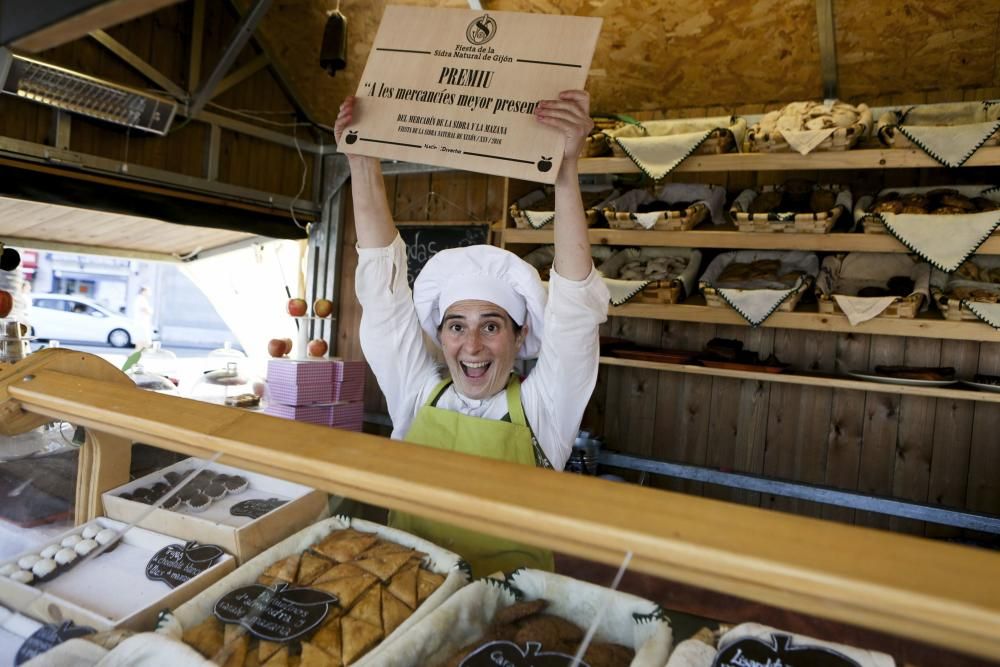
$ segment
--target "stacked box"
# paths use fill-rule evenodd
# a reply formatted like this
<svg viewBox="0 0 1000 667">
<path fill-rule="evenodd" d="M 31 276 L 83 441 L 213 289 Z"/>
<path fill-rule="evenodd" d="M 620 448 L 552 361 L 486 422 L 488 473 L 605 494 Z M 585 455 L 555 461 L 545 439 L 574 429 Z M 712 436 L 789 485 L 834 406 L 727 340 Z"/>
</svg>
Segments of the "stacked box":
<svg viewBox="0 0 1000 667">
<path fill-rule="evenodd" d="M 362 427 L 365 363 L 361 361 L 345 361 L 341 359 L 320 359 L 298 360 L 281 358 L 269 360 L 267 374 L 267 406 L 264 413 L 279 417 L 350 430 L 360 431 Z"/>
</svg>

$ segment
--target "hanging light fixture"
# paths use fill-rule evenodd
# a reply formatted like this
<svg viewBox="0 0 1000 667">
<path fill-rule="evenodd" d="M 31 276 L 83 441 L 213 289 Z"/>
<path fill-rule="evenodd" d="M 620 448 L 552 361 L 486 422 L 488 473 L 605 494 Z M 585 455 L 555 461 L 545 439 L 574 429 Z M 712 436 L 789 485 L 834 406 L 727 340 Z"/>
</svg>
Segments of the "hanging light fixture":
<svg viewBox="0 0 1000 667">
<path fill-rule="evenodd" d="M 320 65 L 333 77 L 337 71 L 345 69 L 347 64 L 347 20 L 340 11 L 340 4 L 338 0 L 337 5 L 329 14 L 324 33 L 320 57 Z"/>
</svg>

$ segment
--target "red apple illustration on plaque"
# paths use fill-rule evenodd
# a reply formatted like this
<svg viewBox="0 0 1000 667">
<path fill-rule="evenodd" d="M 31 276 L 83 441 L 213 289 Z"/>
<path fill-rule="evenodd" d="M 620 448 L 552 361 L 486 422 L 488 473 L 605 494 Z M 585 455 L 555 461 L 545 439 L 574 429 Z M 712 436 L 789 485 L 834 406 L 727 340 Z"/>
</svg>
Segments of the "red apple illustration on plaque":
<svg viewBox="0 0 1000 667">
<path fill-rule="evenodd" d="M 552 167 L 552 157 L 541 156 L 541 159 L 537 162 L 537 166 L 538 170 L 544 173 L 549 171 Z"/>
<path fill-rule="evenodd" d="M 240 625 L 259 639 L 275 642 L 288 642 L 308 633 L 322 623 L 329 611 L 330 607 L 339 601 L 336 596 L 311 588 L 292 588 L 286 583 L 278 583 L 273 588 L 262 584 L 255 584 L 235 589 L 219 599 L 214 607 L 214 614 L 223 623 Z"/>
<path fill-rule="evenodd" d="M 527 642 L 523 650 L 517 643 L 503 640 L 488 643 L 481 646 L 463 659 L 458 667 L 496 667 L 500 665 L 507 667 L 569 667 L 574 664 L 574 656 L 555 652 L 546 652 L 542 650 L 542 645 L 537 642 Z M 580 661 L 578 665 L 582 667 L 588 667 L 587 663 Z"/>
<path fill-rule="evenodd" d="M 354 144 L 358 139 L 358 133 L 354 130 L 350 130 L 345 140 L 347 144 Z"/>
<path fill-rule="evenodd" d="M 821 646 L 811 646 L 807 645 L 797 646 L 792 645 L 793 638 L 789 635 L 773 634 L 768 637 L 748 637 L 742 638 L 728 645 L 716 655 L 711 667 L 737 667 L 743 665 L 808 665 L 812 667 L 861 667 L 856 661 L 833 649 Z"/>
</svg>

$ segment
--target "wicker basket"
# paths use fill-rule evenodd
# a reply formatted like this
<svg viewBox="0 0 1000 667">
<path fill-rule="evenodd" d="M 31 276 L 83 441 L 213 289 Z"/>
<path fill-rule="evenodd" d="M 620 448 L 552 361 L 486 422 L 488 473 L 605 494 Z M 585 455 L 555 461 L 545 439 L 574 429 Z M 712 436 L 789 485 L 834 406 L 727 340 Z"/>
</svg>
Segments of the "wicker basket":
<svg viewBox="0 0 1000 667">
<path fill-rule="evenodd" d="M 807 276 L 803 279 L 802 284 L 798 290 L 781 303 L 777 310 L 783 312 L 789 312 L 793 311 L 798 303 L 806 292 L 811 288 L 813 280 L 812 276 Z M 706 303 L 709 307 L 724 308 L 731 308 L 730 304 L 720 296 L 715 288 L 711 287 L 706 283 L 700 283 L 700 288 L 705 297 Z"/>
<path fill-rule="evenodd" d="M 746 191 L 737 198 L 730 210 L 730 215 L 741 232 L 782 233 L 805 233 L 822 234 L 830 231 L 849 206 L 837 205 L 828 210 L 809 213 L 750 213 L 742 207 L 751 203 L 758 193 L 751 190 L 754 196 L 744 198 Z M 850 192 L 844 188 L 829 186 L 822 188 L 840 192 Z M 780 190 L 780 186 L 766 186 L 760 191 Z"/>
<path fill-rule="evenodd" d="M 522 229 L 539 229 L 532 225 L 524 211 L 520 209 L 516 203 L 510 206 L 510 214 L 517 228 Z M 588 227 L 592 227 L 598 223 L 600 219 L 600 214 L 598 210 L 590 208 L 585 210 L 586 223 Z M 551 226 L 551 221 L 543 225 L 542 228 Z"/>
<path fill-rule="evenodd" d="M 1000 105 L 986 106 L 981 100 L 968 102 L 933 105 L 923 105 L 911 108 L 906 114 L 916 114 L 917 125 L 937 125 L 941 121 L 935 122 L 931 118 L 921 123 L 920 118 L 921 114 L 941 115 L 948 116 L 948 124 L 956 126 L 1000 119 Z M 924 150 L 896 129 L 905 115 L 900 110 L 889 110 L 878 118 L 876 134 L 880 143 L 888 148 L 904 149 L 915 148 Z M 997 130 L 979 146 L 1000 146 L 1000 130 Z"/>
<path fill-rule="evenodd" d="M 586 158 L 603 157 L 613 152 L 607 136 L 602 132 L 593 132 L 585 140 L 581 153 L 581 157 Z"/>
<path fill-rule="evenodd" d="M 872 125 L 872 117 L 870 109 L 865 104 L 859 104 L 860 117 L 852 126 L 837 128 L 811 151 L 842 151 L 850 149 L 867 135 Z M 796 152 L 787 141 L 780 131 L 761 133 L 759 126 L 754 125 L 747 133 L 747 150 L 751 152 L 772 153 L 785 153 Z"/>
<path fill-rule="evenodd" d="M 888 188 L 881 191 L 874 197 L 863 197 L 858 200 L 854 213 L 855 220 L 861 223 L 864 233 L 875 234 L 889 234 L 884 223 L 878 214 L 865 211 L 878 197 L 889 192 L 897 192 L 901 194 L 924 193 L 945 188 L 955 189 L 961 194 L 972 197 L 979 196 L 988 196 L 993 199 L 1000 200 L 1000 193 L 986 193 L 997 189 L 993 185 L 941 185 L 939 186 L 927 186 L 900 188 Z M 1000 235 L 1000 227 L 992 235 Z M 949 216 L 934 216 L 928 213 L 933 217 L 940 217 L 944 218 Z"/>
<path fill-rule="evenodd" d="M 915 318 L 923 305 L 924 295 L 915 293 L 908 296 L 898 298 L 876 317 L 878 318 L 909 319 Z M 830 296 L 823 294 L 817 294 L 818 311 L 823 314 L 844 314 L 836 301 Z"/>
<path fill-rule="evenodd" d="M 693 151 L 692 155 L 707 155 L 728 153 L 733 151 L 736 146 L 736 139 L 733 133 L 730 129 L 722 128 L 717 128 Z M 627 157 L 625 152 L 613 137 L 609 140 L 611 151 L 613 156 L 618 157 Z"/>
<path fill-rule="evenodd" d="M 946 320 L 953 321 L 980 321 L 978 317 L 965 306 L 961 300 L 952 298 L 945 295 L 943 291 L 936 287 L 932 287 L 931 290 L 933 301 Z"/>
<path fill-rule="evenodd" d="M 648 228 L 639 223 L 635 213 L 627 211 L 619 211 L 609 208 L 603 209 L 603 214 L 608 223 L 609 227 L 616 229 L 631 230 L 682 231 L 691 230 L 707 218 L 709 213 L 708 207 L 703 202 L 696 202 L 683 211 L 660 211 L 652 228 Z"/>
<path fill-rule="evenodd" d="M 653 258 L 670 256 L 683 257 L 689 261 L 687 267 L 681 274 L 690 274 L 692 282 L 700 269 L 701 255 L 699 250 L 661 247 L 647 247 L 642 249 L 629 248 L 618 251 L 597 268 L 604 275 L 616 275 L 622 264 L 630 260 L 648 260 Z M 661 304 L 673 304 L 681 302 L 687 296 L 683 281 L 676 277 L 667 279 L 651 282 L 628 301 L 632 303 Z"/>
</svg>

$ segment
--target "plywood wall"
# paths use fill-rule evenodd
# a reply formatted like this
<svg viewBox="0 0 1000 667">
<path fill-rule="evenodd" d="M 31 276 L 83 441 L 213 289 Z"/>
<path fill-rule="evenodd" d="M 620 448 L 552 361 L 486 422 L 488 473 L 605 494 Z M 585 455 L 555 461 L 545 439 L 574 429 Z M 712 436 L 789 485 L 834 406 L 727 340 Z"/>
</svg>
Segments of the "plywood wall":
<svg viewBox="0 0 1000 667">
<path fill-rule="evenodd" d="M 588 83 L 596 110 L 613 111 L 763 104 L 821 97 L 822 93 L 815 0 L 762 0 L 754 2 L 723 0 L 484 0 L 486 11 L 507 10 L 603 17 L 604 23 Z M 963 99 L 965 91 L 999 86 L 1000 0 L 959 0 L 944 3 L 933 0 L 833 0 L 840 97 L 858 100 L 906 92 L 948 92 L 949 99 Z M 265 17 L 259 31 L 288 72 L 296 89 L 318 119 L 331 124 L 341 99 L 355 92 L 372 41 L 387 0 L 341 0 L 340 6 L 349 26 L 349 67 L 332 79 L 317 66 L 326 11 L 336 5 L 336 0 L 277 0 Z M 455 0 L 393 0 L 401 4 L 466 8 L 468 3 Z M 235 0 L 244 8 L 250 0 Z"/>
</svg>

